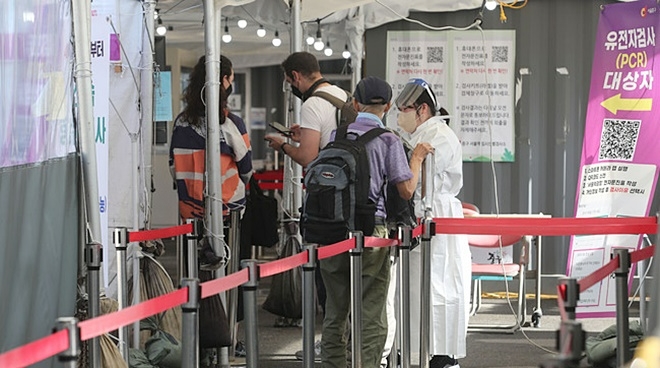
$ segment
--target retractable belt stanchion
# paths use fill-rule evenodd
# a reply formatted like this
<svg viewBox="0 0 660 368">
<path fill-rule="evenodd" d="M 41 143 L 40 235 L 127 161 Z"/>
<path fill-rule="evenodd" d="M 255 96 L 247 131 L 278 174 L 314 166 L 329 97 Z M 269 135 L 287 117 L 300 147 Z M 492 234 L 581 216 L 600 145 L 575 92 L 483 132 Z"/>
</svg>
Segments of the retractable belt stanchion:
<svg viewBox="0 0 660 368">
<path fill-rule="evenodd" d="M 77 361 L 81 350 L 80 345 L 80 336 L 79 329 L 77 325 L 79 319 L 72 317 L 63 317 L 57 319 L 56 326 L 53 330 L 59 331 L 64 329 L 68 330 L 68 349 L 58 355 L 58 361 L 61 362 L 63 367 L 68 368 L 77 368 Z"/>
<path fill-rule="evenodd" d="M 89 319 L 98 317 L 100 313 L 100 275 L 99 275 L 102 259 L 102 244 L 94 242 L 86 244 L 85 259 L 88 272 L 87 277 L 88 307 L 88 315 Z M 100 341 L 98 337 L 94 337 L 89 343 L 89 361 L 93 367 L 98 367 L 101 365 L 100 346 Z"/>
<path fill-rule="evenodd" d="M 231 257 L 229 263 L 229 267 L 227 270 L 227 275 L 239 271 L 240 263 L 240 210 L 235 209 L 230 212 L 230 220 L 229 243 L 231 251 Z M 233 288 L 229 290 L 228 307 L 228 315 L 231 339 L 232 343 L 228 350 L 229 357 L 233 357 L 235 352 L 236 332 L 238 297 L 238 288 Z"/>
<path fill-rule="evenodd" d="M 617 366 L 622 367 L 630 360 L 632 355 L 629 346 L 629 334 L 628 287 L 628 278 L 631 262 L 629 250 L 620 248 L 613 251 L 613 256 L 619 256 L 619 266 L 614 272 L 616 279 L 616 315 L 617 337 Z"/>
<path fill-rule="evenodd" d="M 350 233 L 349 238 L 355 238 L 355 248 L 349 251 L 350 257 L 351 293 L 351 324 L 352 328 L 351 332 L 352 362 L 352 368 L 362 368 L 361 350 L 362 344 L 362 257 L 364 249 L 364 237 L 362 231 L 354 231 Z"/>
<path fill-rule="evenodd" d="M 399 363 L 401 368 L 410 368 L 410 351 L 411 347 L 410 336 L 410 282 L 409 278 L 410 266 L 410 254 L 412 242 L 412 228 L 408 226 L 399 227 L 399 238 L 402 244 L 398 247 L 399 257 L 398 279 L 399 295 L 399 314 L 397 317 L 397 331 L 399 331 L 400 346 L 400 361 Z"/>
<path fill-rule="evenodd" d="M 185 257 L 187 261 L 185 276 L 181 280 L 181 287 L 188 287 L 188 302 L 182 305 L 182 368 L 195 368 L 199 366 L 199 302 L 201 294 L 200 289 L 197 266 L 197 249 L 198 239 L 202 229 L 202 224 L 200 220 L 194 219 L 187 219 L 185 223 L 193 223 L 193 229 L 191 233 L 184 236 L 186 245 Z"/>
<path fill-rule="evenodd" d="M 128 233 L 126 227 L 120 227 L 113 230 L 113 241 L 117 254 L 117 279 L 118 301 L 118 309 L 120 310 L 125 309 L 128 305 L 127 280 L 127 254 L 126 256 L 127 247 Z M 128 326 L 119 328 L 119 349 L 123 358 L 127 363 L 129 360 L 129 350 L 128 346 L 129 330 Z"/>
<path fill-rule="evenodd" d="M 432 218 L 433 185 L 435 173 L 434 161 L 434 154 L 430 153 L 423 162 L 422 175 L 422 191 L 421 195 L 425 213 L 423 223 L 423 228 L 421 246 L 421 257 L 422 261 L 420 294 L 421 296 L 420 304 L 421 308 L 420 319 L 420 345 L 419 368 L 429 368 L 430 326 L 430 302 L 431 264 L 431 239 L 435 232 L 435 224 Z"/>
<path fill-rule="evenodd" d="M 558 283 L 561 291 L 558 296 L 563 300 L 566 318 L 561 321 L 560 329 L 557 336 L 557 348 L 559 351 L 559 355 L 553 359 L 540 365 L 541 368 L 573 368 L 579 367 L 585 345 L 585 337 L 582 325 L 575 320 L 576 316 L 576 309 L 580 291 L 577 282 L 575 278 L 559 278 Z"/>
<path fill-rule="evenodd" d="M 313 368 L 315 359 L 314 338 L 315 340 L 315 295 L 314 291 L 315 287 L 315 273 L 317 258 L 317 248 L 315 244 L 305 245 L 305 249 L 308 251 L 308 262 L 302 266 L 303 274 L 303 333 L 303 368 Z"/>
<path fill-rule="evenodd" d="M 182 305 L 182 351 L 181 355 L 183 368 L 194 368 L 199 367 L 199 342 L 198 338 L 199 334 L 199 311 L 201 290 L 198 278 L 185 278 L 181 280 L 181 287 L 188 287 L 188 301 Z"/>
<path fill-rule="evenodd" d="M 243 286 L 244 325 L 246 338 L 246 363 L 248 368 L 256 368 L 258 365 L 258 358 L 257 303 L 257 292 L 259 272 L 257 264 L 255 260 L 244 260 L 240 262 L 242 268 L 248 268 L 248 273 L 249 277 L 247 282 Z"/>
</svg>

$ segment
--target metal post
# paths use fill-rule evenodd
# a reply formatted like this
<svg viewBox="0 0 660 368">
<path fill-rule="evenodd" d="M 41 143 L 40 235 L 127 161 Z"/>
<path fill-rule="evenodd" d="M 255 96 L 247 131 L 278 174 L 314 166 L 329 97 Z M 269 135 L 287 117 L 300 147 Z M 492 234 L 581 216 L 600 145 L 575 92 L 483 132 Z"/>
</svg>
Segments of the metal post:
<svg viewBox="0 0 660 368">
<path fill-rule="evenodd" d="M 640 300 L 639 304 L 640 324 L 643 332 L 648 332 L 647 325 L 646 298 L 647 293 L 646 288 L 646 279 L 647 273 L 649 266 L 649 262 L 645 259 L 638 262 L 638 266 L 639 288 L 639 296 Z M 648 236 L 649 235 L 644 234 L 640 249 L 644 248 L 648 245 L 649 246 L 653 245 Z"/>
<path fill-rule="evenodd" d="M 398 328 L 400 340 L 400 364 L 401 368 L 410 368 L 411 360 L 411 343 L 410 338 L 411 334 L 410 327 L 410 280 L 409 276 L 410 270 L 410 255 L 412 239 L 412 228 L 408 226 L 399 227 L 399 238 L 402 244 L 398 247 L 399 255 L 398 279 L 399 285 L 399 314 L 397 317 Z"/>
<path fill-rule="evenodd" d="M 351 294 L 351 326 L 352 368 L 362 368 L 361 352 L 362 342 L 362 256 L 364 249 L 364 237 L 362 231 L 353 231 L 349 234 L 349 238 L 355 238 L 355 248 L 349 251 L 350 257 Z"/>
<path fill-rule="evenodd" d="M 257 264 L 255 260 L 243 260 L 241 263 L 242 268 L 248 268 L 249 279 L 243 286 L 244 323 L 246 339 L 246 363 L 248 368 L 256 368 L 258 365 L 258 333 L 257 328 L 258 324 L 257 319 L 257 290 L 259 273 Z"/>
<path fill-rule="evenodd" d="M 58 355 L 58 361 L 62 363 L 63 367 L 68 368 L 76 368 L 78 357 L 81 351 L 79 330 L 77 326 L 78 319 L 73 317 L 62 317 L 57 319 L 56 324 L 55 331 L 68 330 L 68 349 Z"/>
<path fill-rule="evenodd" d="M 532 319 L 532 323 L 534 327 L 539 327 L 541 318 L 543 314 L 541 305 L 542 283 L 542 240 L 541 236 L 533 236 L 532 239 L 532 244 L 536 246 L 535 279 L 536 277 L 535 284 L 536 284 L 535 291 L 535 299 L 536 305 L 533 310 Z"/>
<path fill-rule="evenodd" d="M 313 368 L 315 360 L 315 351 L 314 347 L 315 331 L 315 275 L 317 259 L 317 248 L 315 244 L 309 244 L 304 246 L 308 253 L 308 262 L 302 266 L 303 274 L 303 363 L 303 368 Z"/>
<path fill-rule="evenodd" d="M 198 278 L 197 253 L 198 240 L 199 240 L 203 230 L 202 227 L 203 225 L 201 220 L 197 219 L 186 219 L 186 223 L 193 223 L 193 230 L 190 234 L 186 234 L 185 237 L 187 247 L 186 256 L 186 264 L 187 262 L 185 276 L 181 278 Z"/>
<path fill-rule="evenodd" d="M 420 305 L 421 309 L 420 318 L 420 343 L 419 368 L 429 368 L 430 328 L 431 324 L 430 317 L 430 311 L 431 297 L 430 299 L 431 254 L 430 250 L 431 244 L 431 239 L 435 234 L 435 224 L 432 218 L 433 192 L 434 188 L 435 166 L 435 157 L 433 153 L 429 153 L 423 163 L 422 174 L 422 184 L 421 193 L 424 212 L 421 255 L 422 262 L 421 277 L 421 296 Z"/>
<path fill-rule="evenodd" d="M 116 258 L 117 262 L 117 279 L 118 301 L 118 309 L 121 310 L 128 307 L 128 297 L 127 258 L 127 254 L 126 256 L 128 235 L 127 228 L 124 227 L 114 228 L 112 238 L 117 254 Z M 129 360 L 129 345 L 128 347 L 129 330 L 129 326 L 124 326 L 119 329 L 119 349 L 123 358 L 127 363 Z"/>
<path fill-rule="evenodd" d="M 216 0 L 203 0 L 204 16 L 204 27 L 206 58 L 206 70 L 205 101 L 210 102 L 206 104 L 207 128 L 206 149 L 207 193 L 205 197 L 206 203 L 205 217 L 207 225 L 209 226 L 210 242 L 217 255 L 224 255 L 225 249 L 222 243 L 223 233 L 223 217 L 222 186 L 220 158 L 220 106 L 215 102 L 220 100 L 220 53 L 217 48 L 218 20 L 221 15 L 219 9 L 216 13 Z"/>
<path fill-rule="evenodd" d="M 293 161 L 288 155 L 284 155 L 284 168 L 292 168 L 289 170 L 284 170 L 285 189 L 284 196 L 289 198 L 288 205 L 289 203 L 288 212 L 295 218 L 300 218 L 300 212 L 299 210 L 302 206 L 302 188 L 298 179 L 302 177 L 302 167 Z M 290 19 L 291 34 L 290 49 L 291 53 L 302 51 L 302 28 L 300 19 L 301 5 L 302 0 L 291 0 L 290 3 L 291 14 Z M 294 98 L 292 94 L 288 93 L 288 97 L 292 99 L 292 110 L 293 123 L 300 123 L 300 118 L 302 102 L 299 98 Z M 290 171 L 291 177 L 288 176 Z"/>
<path fill-rule="evenodd" d="M 390 350 L 389 358 L 387 366 L 389 368 L 399 368 L 400 346 L 400 321 L 396 317 L 399 312 L 398 304 L 393 303 L 395 322 L 395 328 L 392 346 Z M 394 278 L 394 280 L 390 280 L 390 284 L 388 287 L 388 295 L 389 293 L 389 289 L 394 281 L 395 285 L 395 289 L 394 293 L 396 294 L 396 287 L 399 283 L 399 275 L 400 261 L 399 252 L 397 251 L 394 255 L 394 259 L 391 265 L 390 276 Z M 388 326 L 388 332 L 389 330 L 389 324 Z M 396 299 L 395 295 L 394 299 Z"/>
<path fill-rule="evenodd" d="M 85 259 L 88 271 L 87 278 L 88 304 L 88 316 L 90 320 L 100 315 L 100 270 L 102 259 L 102 245 L 99 243 L 93 242 L 86 245 Z M 95 367 L 99 367 L 101 362 L 100 349 L 100 342 L 98 337 L 94 337 L 90 342 L 89 356 L 91 364 Z"/>
<path fill-rule="evenodd" d="M 199 278 L 183 278 L 181 281 L 181 287 L 188 287 L 188 301 L 182 305 L 182 349 L 181 353 L 182 363 L 181 368 L 194 368 L 199 367 L 199 309 L 201 292 Z"/>
<path fill-rule="evenodd" d="M 435 170 L 435 157 L 434 153 L 429 153 L 425 159 L 422 164 L 421 191 L 421 198 L 423 207 L 425 212 L 425 217 L 431 213 L 433 201 L 433 197 Z"/>
<path fill-rule="evenodd" d="M 629 294 L 628 285 L 628 276 L 631 263 L 629 250 L 626 248 L 619 248 L 613 250 L 613 256 L 618 256 L 619 260 L 619 266 L 614 272 L 616 279 L 616 314 L 617 336 L 617 366 L 622 367 L 631 359 L 632 355 L 629 346 L 629 323 L 628 298 Z"/>
<path fill-rule="evenodd" d="M 421 309 L 420 316 L 420 352 L 419 359 L 420 361 L 419 368 L 429 368 L 430 327 L 431 323 L 430 318 L 430 306 L 431 300 L 430 296 L 431 272 L 431 254 L 430 249 L 432 236 L 435 235 L 435 224 L 432 219 L 428 215 L 423 222 L 423 229 L 421 245 L 421 257 L 422 261 L 421 280 L 421 300 L 420 304 Z"/>
<path fill-rule="evenodd" d="M 228 265 L 227 274 L 230 274 L 239 271 L 240 263 L 240 210 L 236 209 L 230 211 L 230 224 L 231 222 L 228 239 L 231 251 L 231 257 Z M 238 303 L 238 288 L 232 288 L 228 294 L 228 315 L 231 338 L 232 343 L 228 350 L 229 357 L 233 357 L 235 352 L 236 334 L 237 313 Z"/>
</svg>

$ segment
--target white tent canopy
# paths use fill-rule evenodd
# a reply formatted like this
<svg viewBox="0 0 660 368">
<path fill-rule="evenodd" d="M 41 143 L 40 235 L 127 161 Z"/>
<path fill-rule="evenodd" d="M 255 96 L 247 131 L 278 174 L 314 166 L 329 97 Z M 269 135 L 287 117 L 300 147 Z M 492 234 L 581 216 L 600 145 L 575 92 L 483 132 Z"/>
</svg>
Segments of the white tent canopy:
<svg viewBox="0 0 660 368">
<path fill-rule="evenodd" d="M 360 49 L 351 49 L 357 42 L 349 40 L 349 35 L 361 37 L 364 29 L 374 28 L 409 15 L 411 11 L 434 12 L 445 12 L 480 8 L 484 0 L 413 0 L 404 2 L 393 0 L 301 0 L 301 21 L 303 25 L 303 37 L 317 35 L 317 19 L 320 23 L 324 42 L 329 42 L 335 50 L 342 50 L 345 44 L 353 51 L 358 53 Z M 230 56 L 235 65 L 242 67 L 248 67 L 279 64 L 289 53 L 289 1 L 257 0 L 249 2 L 245 0 L 221 0 L 223 20 L 218 32 L 224 33 L 225 25 L 232 36 L 231 43 L 222 43 L 222 52 Z M 200 55 L 204 53 L 203 36 L 203 13 L 201 4 L 196 0 L 161 0 L 158 4 L 163 25 L 173 27 L 166 35 L 167 45 L 188 50 Z M 283 41 L 281 46 L 275 47 L 270 44 L 276 30 Z M 240 19 L 248 20 L 248 26 L 244 29 L 239 29 L 236 23 Z M 261 26 L 268 32 L 264 38 L 257 37 L 256 30 Z M 335 52 L 331 58 L 340 58 L 340 53 Z"/>
</svg>

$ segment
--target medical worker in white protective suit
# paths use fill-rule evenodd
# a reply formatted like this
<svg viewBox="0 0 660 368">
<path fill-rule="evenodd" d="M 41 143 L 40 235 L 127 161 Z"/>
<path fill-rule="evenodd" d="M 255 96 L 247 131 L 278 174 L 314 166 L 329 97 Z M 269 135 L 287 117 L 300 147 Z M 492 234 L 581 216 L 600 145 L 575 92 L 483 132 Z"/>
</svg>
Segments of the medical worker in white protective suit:
<svg viewBox="0 0 660 368">
<path fill-rule="evenodd" d="M 469 303 L 471 279 L 471 256 L 466 235 L 452 235 L 438 234 L 431 239 L 431 275 L 421 275 L 421 251 L 419 246 L 410 255 L 411 331 L 420 331 L 420 313 L 415 311 L 415 307 L 420 305 L 420 277 L 431 277 L 430 347 L 430 368 L 460 367 L 457 360 L 466 356 L 466 339 L 469 314 Z M 462 151 L 459 139 L 442 117 L 436 116 L 438 108 L 436 97 L 427 82 L 421 79 L 411 79 L 394 102 L 399 110 L 397 123 L 402 129 L 410 134 L 410 144 L 415 145 L 422 142 L 429 142 L 435 148 L 435 176 L 433 182 L 432 217 L 463 217 L 461 201 L 456 198 L 463 186 L 462 169 Z M 415 210 L 417 218 L 424 216 L 420 183 L 417 188 Z M 412 351 L 419 351 L 419 333 L 413 333 L 411 337 Z"/>
</svg>

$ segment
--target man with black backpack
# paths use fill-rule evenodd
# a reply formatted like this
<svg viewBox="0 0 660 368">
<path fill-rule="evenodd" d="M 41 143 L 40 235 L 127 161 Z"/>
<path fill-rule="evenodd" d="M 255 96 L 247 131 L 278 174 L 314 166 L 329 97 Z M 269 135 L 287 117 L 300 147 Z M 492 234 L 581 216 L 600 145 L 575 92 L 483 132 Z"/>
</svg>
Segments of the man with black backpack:
<svg viewBox="0 0 660 368">
<path fill-rule="evenodd" d="M 409 164 L 398 136 L 384 129 L 381 119 L 391 106 L 392 89 L 388 83 L 376 77 L 367 77 L 358 83 L 354 95 L 354 108 L 359 112 L 354 124 L 340 126 L 330 138 L 330 142 L 308 166 L 305 178 L 306 195 L 301 222 L 302 233 L 304 241 L 324 245 L 345 239 L 349 231 L 360 230 L 367 236 L 387 237 L 385 187 L 388 182 L 396 184 L 399 195 L 407 199 L 412 197 L 418 181 L 421 164 L 427 154 L 433 150 L 429 144 L 423 143 L 415 147 Z M 362 258 L 363 304 L 362 317 L 362 362 L 365 367 L 379 367 L 387 333 L 386 304 L 390 265 L 389 248 L 366 248 Z M 346 334 L 350 303 L 350 256 L 346 252 L 321 261 L 321 272 L 326 288 L 327 295 L 322 337 L 322 367 L 346 367 Z"/>
<path fill-rule="evenodd" d="M 285 155 L 289 155 L 292 160 L 304 167 L 318 156 L 319 150 L 326 146 L 333 130 L 337 128 L 338 123 L 351 123 L 355 118 L 356 112 L 351 105 L 346 106 L 345 102 L 351 100 L 351 94 L 323 79 L 318 61 L 313 54 L 306 52 L 295 52 L 288 56 L 281 64 L 285 80 L 291 87 L 293 94 L 303 101 L 301 112 L 301 120 L 299 124 L 294 124 L 290 127 L 292 144 L 288 142 L 282 137 L 275 135 L 266 135 L 269 146 Z M 320 273 L 320 268 L 316 267 L 316 286 L 319 303 L 325 312 L 325 289 Z M 315 345 L 315 360 L 320 360 L 320 344 L 318 341 Z M 295 354 L 298 359 L 302 360 L 303 355 L 301 350 Z"/>
</svg>

